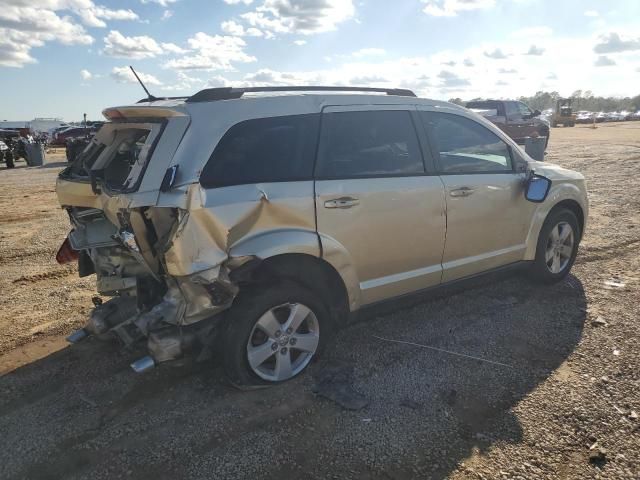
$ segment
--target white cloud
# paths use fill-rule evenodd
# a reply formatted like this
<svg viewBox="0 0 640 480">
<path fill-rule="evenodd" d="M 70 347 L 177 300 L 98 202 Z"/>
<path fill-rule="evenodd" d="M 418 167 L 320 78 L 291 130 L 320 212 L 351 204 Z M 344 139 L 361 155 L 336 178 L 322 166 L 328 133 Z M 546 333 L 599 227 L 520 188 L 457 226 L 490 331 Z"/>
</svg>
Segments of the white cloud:
<svg viewBox="0 0 640 480">
<path fill-rule="evenodd" d="M 224 0 L 224 2 L 230 5 L 234 5 L 242 3 L 242 4 L 247 5 L 251 4 L 253 0 Z"/>
<path fill-rule="evenodd" d="M 247 54 L 244 50 L 246 44 L 242 38 L 231 36 L 223 36 L 217 35 L 211 36 L 202 32 L 198 32 L 187 41 L 194 54 L 170 60 L 164 64 L 165 68 L 180 70 L 233 70 L 232 63 L 248 63 L 256 61 L 256 58 Z"/>
<path fill-rule="evenodd" d="M 594 63 L 594 66 L 599 67 L 603 67 L 612 66 L 616 65 L 616 62 L 612 59 L 604 55 L 600 55 Z"/>
<path fill-rule="evenodd" d="M 441 87 L 445 89 L 463 87 L 471 84 L 469 80 L 461 77 L 457 74 L 446 70 L 442 70 L 438 75 L 438 77 L 441 81 Z"/>
<path fill-rule="evenodd" d="M 181 54 L 188 52 L 188 50 L 186 50 L 173 43 L 161 43 L 161 46 L 164 53 Z"/>
<path fill-rule="evenodd" d="M 637 81 L 635 57 L 625 56 L 617 61 L 618 65 L 600 69 L 593 64 L 595 58 L 591 51 L 594 42 L 588 36 L 571 38 L 555 36 L 536 40 L 536 49 L 544 50 L 544 56 L 519 54 L 531 47 L 528 38 L 512 38 L 505 44 L 481 44 L 465 49 L 440 51 L 430 55 L 411 57 L 386 56 L 357 58 L 350 54 L 332 56 L 329 63 L 322 63 L 323 67 L 305 71 L 293 70 L 262 69 L 243 74 L 232 72 L 220 78 L 212 86 L 315 85 L 353 85 L 406 88 L 423 97 L 441 99 L 456 97 L 467 99 L 480 97 L 515 98 L 521 95 L 531 94 L 542 89 L 553 89 L 568 97 L 575 89 L 590 90 L 603 95 L 634 95 L 633 88 Z M 485 56 L 484 52 L 492 52 L 497 48 L 502 48 L 503 55 L 509 55 L 507 60 L 497 60 Z M 427 77 L 424 72 L 435 72 Z M 518 73 L 505 73 L 513 69 Z M 453 64 L 445 67 L 444 62 Z M 578 77 L 574 72 L 582 72 Z"/>
<path fill-rule="evenodd" d="M 260 37 L 264 35 L 262 31 L 254 27 L 250 27 L 246 29 L 243 25 L 233 20 L 223 21 L 221 24 L 221 28 L 223 33 L 234 36 L 247 36 Z"/>
<path fill-rule="evenodd" d="M 607 35 L 599 36 L 599 42 L 594 47 L 594 52 L 600 54 L 606 54 L 623 52 L 628 51 L 640 50 L 640 36 L 635 38 L 622 38 L 618 33 L 612 32 Z"/>
<path fill-rule="evenodd" d="M 110 76 L 119 83 L 138 83 L 135 77 L 128 66 L 124 66 L 122 67 L 114 67 L 111 72 Z M 146 85 L 154 85 L 159 86 L 163 84 L 155 76 L 138 71 L 136 72 L 142 81 Z"/>
<path fill-rule="evenodd" d="M 545 50 L 544 48 L 538 47 L 535 45 L 531 45 L 528 50 L 523 54 L 526 55 L 539 56 L 543 54 Z"/>
<path fill-rule="evenodd" d="M 60 2 L 46 1 L 37 7 L 25 6 L 30 4 L 23 0 L 4 0 L 0 10 L 0 66 L 18 68 L 37 61 L 31 55 L 31 48 L 44 46 L 47 42 L 56 42 L 66 45 L 90 45 L 94 40 L 81 25 L 77 24 L 70 16 L 59 16 L 55 11 L 63 9 L 68 9 L 68 5 L 59 6 Z"/>
<path fill-rule="evenodd" d="M 174 14 L 173 10 L 167 9 L 165 10 L 164 10 L 162 15 L 161 20 L 167 20 L 173 16 Z"/>
<path fill-rule="evenodd" d="M 20 0 L 0 0 L 0 66 L 20 67 L 37 61 L 31 55 L 31 49 L 43 46 L 49 42 L 57 42 L 67 45 L 88 45 L 94 41 L 81 24 L 94 28 L 102 28 L 107 26 L 107 21 L 139 20 L 138 15 L 130 9 L 113 9 L 98 5 L 91 0 L 40 0 L 36 1 Z"/>
<path fill-rule="evenodd" d="M 352 53 L 352 56 L 356 58 L 368 57 L 373 56 L 381 56 L 386 54 L 386 50 L 379 48 L 363 48 Z"/>
<path fill-rule="evenodd" d="M 92 79 L 93 78 L 93 74 L 87 70 L 86 69 L 82 69 L 80 72 L 80 74 L 83 80 L 87 81 Z"/>
<path fill-rule="evenodd" d="M 205 81 L 200 78 L 190 76 L 184 72 L 178 70 L 177 75 L 177 81 L 161 86 L 161 90 L 177 92 L 183 92 L 190 95 L 199 90 L 205 87 Z"/>
<path fill-rule="evenodd" d="M 112 30 L 104 39 L 105 46 L 102 52 L 109 56 L 120 58 L 141 59 L 154 57 L 163 53 L 163 49 L 153 38 L 146 36 L 141 36 L 127 37 L 123 35 L 118 31 Z"/>
<path fill-rule="evenodd" d="M 295 33 L 304 35 L 308 35 L 333 30 L 341 23 L 353 17 L 355 10 L 352 0 L 264 0 L 262 4 L 251 11 L 240 15 L 250 26 L 275 34 Z"/>
<path fill-rule="evenodd" d="M 300 40 L 295 40 L 293 43 L 298 46 L 302 46 L 306 44 L 307 42 L 306 40 L 298 39 Z"/>
<path fill-rule="evenodd" d="M 588 10 L 584 12 L 584 15 L 588 17 L 598 17 L 599 15 L 599 13 L 597 11 L 593 10 Z"/>
<path fill-rule="evenodd" d="M 122 9 L 114 10 L 99 6 L 94 5 L 90 2 L 86 2 L 89 5 L 85 8 L 79 8 L 75 11 L 80 17 L 85 25 L 90 27 L 103 28 L 107 26 L 106 22 L 103 20 L 126 20 L 130 21 L 139 19 L 139 17 L 136 13 L 129 9 Z M 86 3 L 84 2 L 77 2 L 80 3 Z"/>
<path fill-rule="evenodd" d="M 452 17 L 457 15 L 461 12 L 492 8 L 495 4 L 495 0 L 421 0 L 425 5 L 423 11 L 428 15 L 442 17 Z"/>
<path fill-rule="evenodd" d="M 141 0 L 141 3 L 145 4 L 154 3 L 159 5 L 163 7 L 167 7 L 171 4 L 175 3 L 178 0 Z"/>
<path fill-rule="evenodd" d="M 496 59 L 505 59 L 509 56 L 503 52 L 501 48 L 495 48 L 494 50 L 490 51 L 485 51 L 484 54 L 487 58 Z"/>
<path fill-rule="evenodd" d="M 553 31 L 550 27 L 544 26 L 537 26 L 533 27 L 528 27 L 514 31 L 510 35 L 515 38 L 527 38 L 532 37 L 536 38 L 543 37 L 548 37 L 552 35 Z"/>
</svg>

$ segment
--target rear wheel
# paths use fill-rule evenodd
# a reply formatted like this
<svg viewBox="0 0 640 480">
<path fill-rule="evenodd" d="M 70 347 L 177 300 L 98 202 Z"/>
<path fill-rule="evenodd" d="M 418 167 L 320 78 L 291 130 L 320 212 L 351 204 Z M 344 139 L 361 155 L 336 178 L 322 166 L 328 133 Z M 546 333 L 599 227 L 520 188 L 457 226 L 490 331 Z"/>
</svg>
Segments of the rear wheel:
<svg viewBox="0 0 640 480">
<path fill-rule="evenodd" d="M 11 169 L 15 167 L 14 159 L 12 154 L 10 151 L 6 151 L 8 152 L 5 152 L 5 157 L 6 167 L 7 169 Z"/>
<path fill-rule="evenodd" d="M 578 222 L 574 213 L 566 209 L 559 209 L 548 216 L 543 225 L 538 240 L 535 259 L 531 268 L 531 272 L 534 279 L 542 283 L 552 284 L 561 280 L 569 273 L 575 260 L 581 235 Z"/>
<path fill-rule="evenodd" d="M 259 385 L 280 383 L 291 379 L 303 372 L 310 363 L 319 355 L 333 331 L 331 318 L 323 303 L 310 291 L 296 284 L 286 283 L 247 293 L 238 298 L 231 309 L 227 313 L 227 324 L 226 331 L 220 340 L 223 344 L 223 360 L 225 371 L 230 380 L 239 385 Z"/>
</svg>

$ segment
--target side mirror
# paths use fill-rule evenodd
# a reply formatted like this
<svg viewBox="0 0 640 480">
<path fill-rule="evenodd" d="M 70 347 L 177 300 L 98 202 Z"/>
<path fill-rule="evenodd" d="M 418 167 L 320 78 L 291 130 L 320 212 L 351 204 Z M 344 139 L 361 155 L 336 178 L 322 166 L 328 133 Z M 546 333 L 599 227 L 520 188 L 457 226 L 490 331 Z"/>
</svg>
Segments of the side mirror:
<svg viewBox="0 0 640 480">
<path fill-rule="evenodd" d="M 532 115 L 532 116 L 536 117 L 534 116 L 540 116 L 541 114 L 542 113 L 538 110 L 535 110 Z"/>
<path fill-rule="evenodd" d="M 546 177 L 533 173 L 531 173 L 526 183 L 525 198 L 529 201 L 536 203 L 542 203 L 546 198 L 551 187 L 552 181 Z"/>
</svg>

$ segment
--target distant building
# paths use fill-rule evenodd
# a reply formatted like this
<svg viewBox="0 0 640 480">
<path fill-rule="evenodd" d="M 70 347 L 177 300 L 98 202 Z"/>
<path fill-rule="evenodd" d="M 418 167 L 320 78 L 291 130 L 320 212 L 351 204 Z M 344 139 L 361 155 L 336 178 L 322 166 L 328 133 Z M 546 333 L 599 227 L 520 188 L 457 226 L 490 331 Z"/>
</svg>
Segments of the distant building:
<svg viewBox="0 0 640 480">
<path fill-rule="evenodd" d="M 32 133 L 47 132 L 55 128 L 66 125 L 66 122 L 59 118 L 36 118 L 30 121 L 0 121 L 0 129 L 19 129 L 26 128 L 30 129 Z"/>
</svg>

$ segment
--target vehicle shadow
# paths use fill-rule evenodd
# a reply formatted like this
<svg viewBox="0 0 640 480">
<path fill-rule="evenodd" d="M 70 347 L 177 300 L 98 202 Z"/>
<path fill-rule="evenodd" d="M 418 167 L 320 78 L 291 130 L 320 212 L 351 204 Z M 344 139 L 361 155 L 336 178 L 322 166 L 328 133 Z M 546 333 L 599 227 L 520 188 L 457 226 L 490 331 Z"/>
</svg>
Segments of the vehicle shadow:
<svg viewBox="0 0 640 480">
<path fill-rule="evenodd" d="M 525 442 L 523 428 L 513 407 L 553 375 L 566 378 L 571 365 L 565 362 L 580 340 L 586 316 L 586 298 L 580 279 L 571 276 L 557 286 L 537 287 L 517 277 L 443 298 L 434 299 L 342 328 L 322 358 L 306 375 L 274 388 L 240 391 L 227 384 L 218 365 L 210 363 L 167 365 L 142 375 L 134 375 L 127 365 L 143 353 L 92 339 L 30 363 L 0 378 L 0 426 L 5 446 L 0 451 L 0 459 L 7 477 L 38 479 L 67 477 L 82 478 L 284 478 L 444 478 L 463 462 L 496 444 Z M 368 406 L 353 412 L 314 393 L 314 379 L 328 369 L 336 373 L 336 385 L 345 392 L 355 391 L 366 399 Z M 432 349 L 389 340 L 412 342 Z"/>
</svg>

